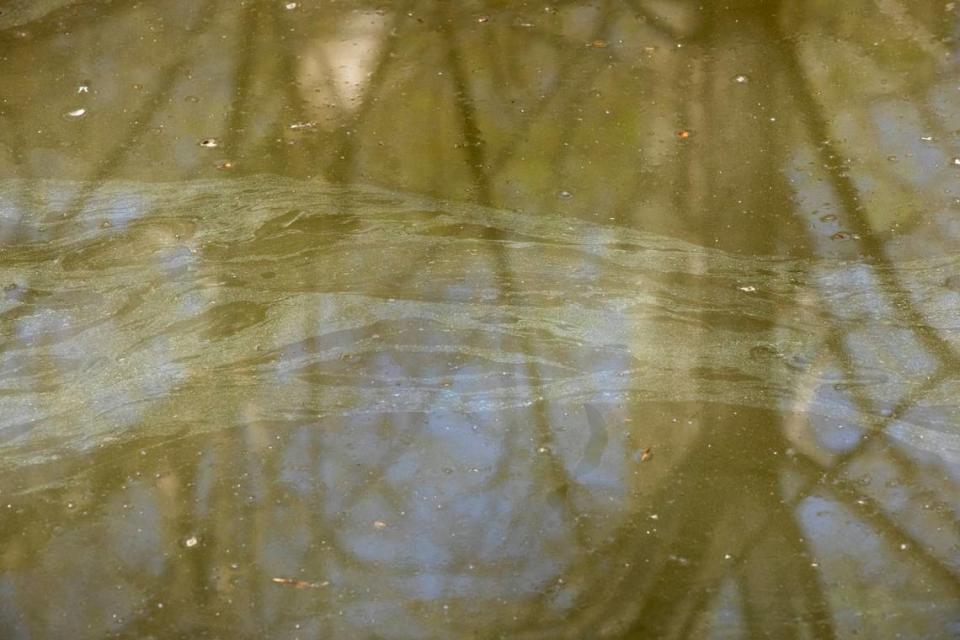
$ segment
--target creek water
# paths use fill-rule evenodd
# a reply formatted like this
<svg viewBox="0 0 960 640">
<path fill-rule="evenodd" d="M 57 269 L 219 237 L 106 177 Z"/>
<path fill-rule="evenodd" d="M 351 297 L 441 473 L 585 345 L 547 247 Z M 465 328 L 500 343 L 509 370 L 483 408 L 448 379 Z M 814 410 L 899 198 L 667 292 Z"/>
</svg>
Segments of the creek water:
<svg viewBox="0 0 960 640">
<path fill-rule="evenodd" d="M 947 638 L 960 634 L 960 178 L 960 112 L 953 3 L 864 0 L 837 6 L 813 2 L 388 3 L 344 2 L 51 2 L 9 3 L 0 16 L 0 638 Z"/>
</svg>

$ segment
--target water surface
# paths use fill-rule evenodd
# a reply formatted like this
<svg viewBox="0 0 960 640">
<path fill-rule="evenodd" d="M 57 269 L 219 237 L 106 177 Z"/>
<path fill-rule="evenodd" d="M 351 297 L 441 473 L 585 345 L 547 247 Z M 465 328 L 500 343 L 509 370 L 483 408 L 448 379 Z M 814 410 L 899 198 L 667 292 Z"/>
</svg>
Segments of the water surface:
<svg viewBox="0 0 960 640">
<path fill-rule="evenodd" d="M 947 638 L 960 634 L 960 162 L 956 7 L 932 2 L 609 2 L 589 3 L 141 2 L 49 1 L 7 3 L 0 21 L 0 638 Z"/>
</svg>

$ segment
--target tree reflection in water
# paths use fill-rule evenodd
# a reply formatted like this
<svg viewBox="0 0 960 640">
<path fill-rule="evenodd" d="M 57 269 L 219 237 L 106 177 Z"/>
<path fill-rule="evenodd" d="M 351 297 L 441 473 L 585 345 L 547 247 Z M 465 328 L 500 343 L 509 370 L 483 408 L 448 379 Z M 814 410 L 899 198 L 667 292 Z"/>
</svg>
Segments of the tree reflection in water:
<svg viewBox="0 0 960 640">
<path fill-rule="evenodd" d="M 0 621 L 7 637 L 851 637 L 945 637 L 960 632 L 956 302 L 957 106 L 953 9 L 935 2 L 767 3 L 600 2 L 520 8 L 493 2 L 417 3 L 150 2 L 135 4 L 56 1 L 12 4 L 0 20 L 2 111 L 3 353 Z"/>
</svg>

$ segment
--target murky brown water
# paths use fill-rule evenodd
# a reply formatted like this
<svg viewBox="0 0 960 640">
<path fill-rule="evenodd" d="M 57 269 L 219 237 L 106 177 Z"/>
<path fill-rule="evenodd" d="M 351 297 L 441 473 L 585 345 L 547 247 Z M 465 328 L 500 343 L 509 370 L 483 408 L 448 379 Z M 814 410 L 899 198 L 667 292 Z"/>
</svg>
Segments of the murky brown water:
<svg viewBox="0 0 960 640">
<path fill-rule="evenodd" d="M 960 636 L 960 327 L 960 10 L 953 3 L 895 0 L 691 3 L 647 0 L 569 3 L 156 0 L 134 3 L 81 0 L 13 0 L 0 10 L 0 639 L 201 638 L 359 639 L 534 638 L 947 638 Z"/>
</svg>

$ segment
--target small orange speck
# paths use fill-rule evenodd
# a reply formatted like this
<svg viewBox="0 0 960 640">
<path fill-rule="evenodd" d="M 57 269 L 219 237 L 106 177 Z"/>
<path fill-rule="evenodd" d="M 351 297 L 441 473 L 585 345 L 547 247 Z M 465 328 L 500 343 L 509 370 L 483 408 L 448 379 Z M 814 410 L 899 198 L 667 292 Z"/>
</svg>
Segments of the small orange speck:
<svg viewBox="0 0 960 640">
<path fill-rule="evenodd" d="M 677 136 L 681 139 L 687 139 L 691 136 L 691 132 L 688 130 L 684 129 L 677 132 Z"/>
</svg>

